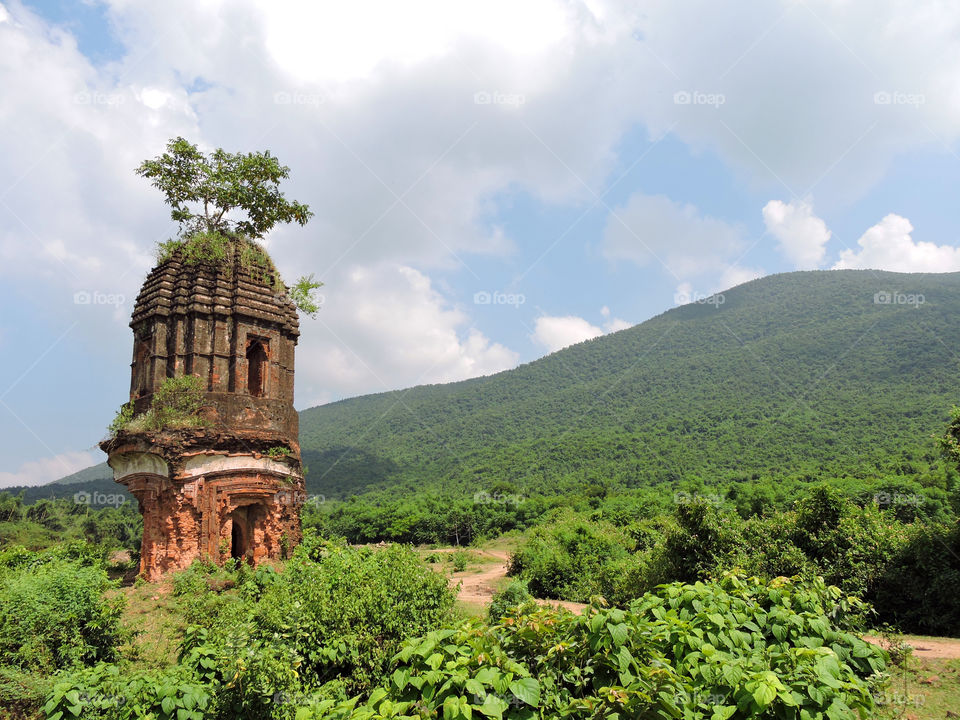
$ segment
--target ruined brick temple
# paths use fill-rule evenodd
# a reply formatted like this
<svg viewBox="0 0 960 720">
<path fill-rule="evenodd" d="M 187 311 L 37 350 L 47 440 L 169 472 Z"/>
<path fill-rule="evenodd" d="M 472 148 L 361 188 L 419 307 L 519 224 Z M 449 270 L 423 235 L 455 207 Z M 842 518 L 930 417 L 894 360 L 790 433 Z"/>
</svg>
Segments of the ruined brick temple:
<svg viewBox="0 0 960 720">
<path fill-rule="evenodd" d="M 297 310 L 285 293 L 274 292 L 269 274 L 244 270 L 238 259 L 227 265 L 186 264 L 178 253 L 151 270 L 137 299 L 130 326 L 135 332 L 130 396 L 136 415 L 148 411 L 153 394 L 166 378 L 188 375 L 200 377 L 206 389 L 201 413 L 205 426 L 153 431 L 123 430 L 101 444 L 116 479 L 137 498 L 144 522 L 140 569 L 145 579 L 154 580 L 169 571 L 185 568 L 198 557 L 221 563 L 232 557 L 253 563 L 285 555 L 301 540 L 300 511 L 305 495 L 298 439 L 298 417 L 293 407 L 295 347 L 299 336 Z"/>
</svg>

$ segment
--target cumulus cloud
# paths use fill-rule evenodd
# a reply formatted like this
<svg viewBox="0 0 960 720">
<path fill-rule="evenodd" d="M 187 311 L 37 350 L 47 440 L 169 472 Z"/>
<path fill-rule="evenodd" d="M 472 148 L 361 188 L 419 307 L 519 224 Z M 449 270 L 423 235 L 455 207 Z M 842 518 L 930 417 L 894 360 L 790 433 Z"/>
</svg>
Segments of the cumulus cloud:
<svg viewBox="0 0 960 720">
<path fill-rule="evenodd" d="M 631 196 L 624 207 L 616 209 L 607 222 L 604 232 L 603 254 L 609 259 L 630 261 L 640 266 L 655 265 L 677 278 L 719 271 L 731 261 L 743 246 L 742 233 L 739 228 L 722 220 L 703 215 L 693 204 L 675 202 L 666 196 L 637 193 Z"/>
<path fill-rule="evenodd" d="M 95 458 L 93 453 L 85 451 L 63 453 L 55 456 L 24 462 L 15 472 L 0 472 L 0 487 L 23 486 L 31 486 L 45 484 L 100 462 L 100 458 Z"/>
<path fill-rule="evenodd" d="M 569 316 L 541 316 L 536 321 L 533 337 L 534 341 L 546 348 L 550 353 L 574 344 L 603 335 L 603 330 L 580 317 L 571 315 Z"/>
<path fill-rule="evenodd" d="M 298 408 L 334 399 L 331 388 L 342 394 L 359 394 L 429 383 L 448 382 L 492 373 L 514 367 L 520 358 L 517 353 L 491 340 L 471 325 L 468 316 L 449 302 L 433 286 L 428 276 L 409 266 L 383 264 L 376 266 L 353 267 L 324 287 L 323 304 L 316 320 L 306 320 L 298 355 Z"/>
<path fill-rule="evenodd" d="M 397 270 L 413 270 L 428 283 L 434 270 L 468 267 L 479 256 L 505 256 L 521 240 L 491 229 L 500 194 L 522 192 L 551 207 L 590 204 L 609 179 L 626 132 L 642 126 L 653 138 L 667 132 L 694 151 L 714 154 L 753 185 L 805 194 L 815 185 L 818 198 L 854 197 L 879 178 L 891 157 L 931 142 L 953 143 L 960 133 L 960 98 L 954 90 L 960 51 L 955 39 L 960 7 L 936 2 L 794 3 L 742 0 L 735 7 L 701 0 L 688 3 L 653 0 L 642 7 L 609 0 L 476 3 L 453 10 L 444 2 L 344 4 L 232 1 L 145 3 L 110 0 L 101 7 L 123 53 L 109 62 L 91 63 L 67 31 L 53 27 L 21 4 L 0 5 L 0 80 L 8 113 L 0 113 L 0 271 L 6 291 L 37 305 L 37 312 L 78 324 L 76 332 L 102 358 L 105 373 L 124 373 L 129 354 L 128 313 L 73 305 L 72 294 L 85 291 L 133 297 L 152 262 L 151 245 L 175 232 L 157 193 L 131 171 L 175 135 L 227 150 L 269 149 L 292 168 L 289 196 L 310 204 L 317 215 L 307 228 L 281 228 L 270 238 L 270 249 L 287 278 L 312 271 L 328 285 L 323 321 L 352 348 L 377 335 L 353 326 L 356 305 L 334 300 L 371 277 L 393 279 L 381 293 L 401 306 L 433 308 L 440 323 L 436 337 L 412 327 L 409 334 L 442 345 L 440 370 L 414 364 L 404 342 L 370 345 L 375 370 L 364 378 L 336 343 L 316 344 L 330 356 L 300 360 L 331 371 L 298 380 L 300 397 L 334 397 L 387 385 L 485 372 L 508 365 L 513 354 L 471 327 L 470 318 Z M 651 267 L 664 262 L 678 281 L 709 287 L 750 271 L 734 268 L 744 244 L 737 226 L 661 196 L 636 196 L 608 222 L 604 242 L 606 257 Z"/>
<path fill-rule="evenodd" d="M 884 270 L 902 272 L 950 272 L 960 270 L 960 248 L 946 245 L 939 245 L 929 242 L 916 242 L 910 237 L 914 227 L 907 218 L 894 214 L 888 214 L 878 223 L 867 230 L 858 240 L 859 251 L 848 249 L 841 252 L 839 259 L 834 265 L 834 269 L 855 268 Z"/>
<path fill-rule="evenodd" d="M 826 245 L 832 234 L 822 219 L 814 215 L 811 201 L 794 200 L 788 203 L 777 200 L 772 200 L 763 207 L 762 214 L 767 229 L 778 241 L 778 248 L 797 270 L 819 269 L 826 253 Z"/>
<path fill-rule="evenodd" d="M 716 152 L 752 186 L 785 190 L 802 198 L 816 189 L 818 197 L 843 203 L 859 197 L 883 175 L 895 155 L 915 148 L 947 146 L 960 135 L 960 100 L 954 81 L 960 60 L 960 45 L 956 44 L 960 7 L 928 0 L 911 5 L 894 0 L 871 2 L 838 2 L 815 0 L 799 3 L 747 0 L 736 3 L 737 8 L 704 0 L 682 3 L 660 0 L 644 4 L 636 29 L 640 47 L 651 55 L 651 65 L 645 86 L 643 119 L 655 134 L 668 129 L 692 147 Z"/>
<path fill-rule="evenodd" d="M 604 319 L 601 327 L 594 325 L 581 317 L 572 315 L 564 316 L 554 316 L 542 315 L 536 320 L 532 339 L 538 344 L 546 348 L 548 352 L 554 352 L 568 346 L 603 335 L 632 327 L 632 323 L 612 316 L 610 309 L 605 305 L 601 310 L 601 314 Z"/>
</svg>

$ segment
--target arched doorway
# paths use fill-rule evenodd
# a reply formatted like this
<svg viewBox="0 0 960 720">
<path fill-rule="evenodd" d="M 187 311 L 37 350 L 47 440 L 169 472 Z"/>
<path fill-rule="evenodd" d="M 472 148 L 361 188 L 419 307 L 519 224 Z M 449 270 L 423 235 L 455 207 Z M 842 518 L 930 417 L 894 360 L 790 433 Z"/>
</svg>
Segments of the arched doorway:
<svg viewBox="0 0 960 720">
<path fill-rule="evenodd" d="M 255 397 L 261 397 L 265 396 L 268 356 L 264 340 L 254 338 L 249 341 L 246 353 L 247 366 L 248 370 L 247 386 L 249 394 Z"/>
<path fill-rule="evenodd" d="M 232 524 L 231 537 L 231 547 L 230 554 L 231 558 L 240 559 L 247 559 L 250 551 L 250 529 L 248 523 L 246 508 L 242 508 L 234 512 L 231 517 Z"/>
</svg>

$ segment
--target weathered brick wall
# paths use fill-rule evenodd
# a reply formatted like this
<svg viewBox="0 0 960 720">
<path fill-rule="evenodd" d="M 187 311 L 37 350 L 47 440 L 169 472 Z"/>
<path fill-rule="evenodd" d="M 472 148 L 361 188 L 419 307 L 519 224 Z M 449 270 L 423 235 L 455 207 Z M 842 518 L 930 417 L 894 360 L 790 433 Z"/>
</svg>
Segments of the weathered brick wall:
<svg viewBox="0 0 960 720">
<path fill-rule="evenodd" d="M 231 268 L 183 264 L 177 255 L 154 268 L 145 281 L 133 313 L 134 346 L 130 396 L 137 414 L 148 411 L 154 392 L 167 377 L 191 374 L 203 379 L 207 390 L 201 414 L 208 422 L 208 428 L 155 432 L 124 432 L 100 445 L 107 453 L 116 478 L 137 497 L 144 520 L 140 573 L 150 581 L 202 558 L 222 563 L 233 555 L 253 563 L 283 555 L 301 540 L 300 511 L 305 497 L 298 439 L 298 417 L 293 407 L 295 348 L 299 334 L 297 311 L 289 299 L 236 264 Z M 260 371 L 258 388 L 248 387 L 251 374 L 248 352 Z M 268 457 L 267 451 L 282 445 L 291 451 L 285 457 Z"/>
</svg>

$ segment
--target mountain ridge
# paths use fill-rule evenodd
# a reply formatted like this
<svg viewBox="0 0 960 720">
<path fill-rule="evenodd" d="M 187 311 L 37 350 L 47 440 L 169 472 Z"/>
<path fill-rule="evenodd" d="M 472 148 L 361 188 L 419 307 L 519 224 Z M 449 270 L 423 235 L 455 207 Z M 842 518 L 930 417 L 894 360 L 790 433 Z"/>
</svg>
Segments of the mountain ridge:
<svg viewBox="0 0 960 720">
<path fill-rule="evenodd" d="M 722 480 L 880 473 L 915 474 L 937 460 L 931 435 L 939 432 L 960 392 L 954 350 L 960 346 L 960 327 L 950 319 L 960 316 L 960 273 L 921 274 L 858 270 L 787 272 L 752 280 L 698 302 L 670 309 L 630 328 L 576 344 L 501 373 L 444 384 L 424 385 L 345 399 L 301 411 L 300 435 L 310 491 L 337 499 L 375 489 L 401 495 L 422 490 L 460 494 L 504 485 L 527 492 L 549 492 L 585 485 L 635 487 L 685 479 Z"/>
</svg>

